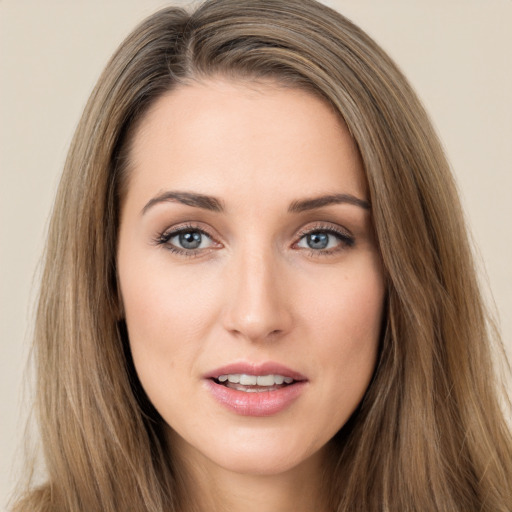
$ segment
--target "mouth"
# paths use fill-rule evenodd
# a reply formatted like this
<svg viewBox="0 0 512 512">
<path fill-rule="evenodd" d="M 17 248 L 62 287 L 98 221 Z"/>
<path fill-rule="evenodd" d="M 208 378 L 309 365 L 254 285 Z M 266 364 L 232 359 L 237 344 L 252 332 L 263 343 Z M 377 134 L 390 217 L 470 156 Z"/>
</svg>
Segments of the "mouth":
<svg viewBox="0 0 512 512">
<path fill-rule="evenodd" d="M 304 376 L 279 364 L 269 363 L 259 364 L 237 363 L 216 370 L 204 377 L 207 387 L 213 398 L 220 404 L 236 414 L 246 416 L 269 416 L 277 414 L 289 408 L 301 395 L 305 391 L 308 379 Z"/>
<path fill-rule="evenodd" d="M 248 393 L 257 393 L 275 391 L 294 384 L 297 381 L 291 377 L 275 374 L 262 375 L 236 374 L 224 374 L 212 379 L 215 383 L 231 389 Z"/>
</svg>

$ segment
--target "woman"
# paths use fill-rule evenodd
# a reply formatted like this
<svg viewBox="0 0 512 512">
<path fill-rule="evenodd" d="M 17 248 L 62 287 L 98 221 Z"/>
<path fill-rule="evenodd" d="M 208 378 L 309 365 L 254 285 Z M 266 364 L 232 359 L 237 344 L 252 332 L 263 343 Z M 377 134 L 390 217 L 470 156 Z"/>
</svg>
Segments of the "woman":
<svg viewBox="0 0 512 512">
<path fill-rule="evenodd" d="M 191 14 L 169 7 L 148 19 L 127 38 L 108 65 L 92 95 L 76 133 L 63 174 L 50 229 L 35 337 L 39 381 L 37 402 L 49 483 L 27 494 L 16 510 L 235 510 L 257 506 L 259 510 L 430 510 L 434 511 L 511 510 L 512 446 L 492 371 L 489 336 L 455 188 L 438 141 L 421 106 L 400 72 L 372 40 L 340 15 L 312 1 L 219 1 L 207 2 Z"/>
</svg>

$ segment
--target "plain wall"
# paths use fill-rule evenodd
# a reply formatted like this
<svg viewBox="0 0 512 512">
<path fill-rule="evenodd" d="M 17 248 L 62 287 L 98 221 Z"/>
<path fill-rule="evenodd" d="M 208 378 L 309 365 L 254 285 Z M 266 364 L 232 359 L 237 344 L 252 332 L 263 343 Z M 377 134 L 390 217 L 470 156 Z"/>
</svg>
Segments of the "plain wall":
<svg viewBox="0 0 512 512">
<path fill-rule="evenodd" d="M 0 380 L 1 405 L 0 436 L 0 508 L 4 504 L 13 486 L 20 456 L 14 449 L 20 443 L 24 417 L 20 416 L 24 368 L 32 325 L 32 307 L 36 286 L 34 277 L 43 246 L 48 217 L 70 139 L 90 91 L 110 55 L 137 22 L 168 2 L 153 0 L 68 1 L 46 0 L 0 0 Z M 339 10 L 366 30 L 389 52 L 409 78 L 429 112 L 444 144 L 458 182 L 468 220 L 476 245 L 484 285 L 491 289 L 501 321 L 502 332 L 508 351 L 512 355 L 512 227 L 512 0 L 331 0 L 325 2 Z"/>
</svg>

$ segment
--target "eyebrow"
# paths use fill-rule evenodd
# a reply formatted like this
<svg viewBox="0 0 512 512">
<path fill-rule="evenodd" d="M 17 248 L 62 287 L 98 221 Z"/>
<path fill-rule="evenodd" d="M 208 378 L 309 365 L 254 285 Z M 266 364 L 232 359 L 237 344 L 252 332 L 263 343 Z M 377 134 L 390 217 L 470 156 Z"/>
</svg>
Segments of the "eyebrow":
<svg viewBox="0 0 512 512">
<path fill-rule="evenodd" d="M 288 209 L 289 213 L 297 213 L 335 204 L 348 204 L 360 207 L 366 210 L 370 210 L 370 202 L 356 197 L 350 194 L 333 194 L 331 195 L 327 195 L 295 201 L 291 203 Z"/>
<path fill-rule="evenodd" d="M 197 193 L 170 191 L 166 191 L 151 199 L 144 207 L 141 213 L 144 214 L 152 207 L 157 204 L 165 202 L 175 202 L 194 207 L 216 212 L 223 212 L 224 208 L 220 200 L 214 197 Z"/>
<path fill-rule="evenodd" d="M 166 191 L 156 196 L 147 202 L 141 213 L 144 214 L 152 207 L 157 204 L 167 202 L 174 202 L 215 212 L 224 212 L 224 208 L 222 202 L 215 197 L 197 193 L 174 191 Z M 288 208 L 288 213 L 298 213 L 316 209 L 335 204 L 348 204 L 360 207 L 366 210 L 370 210 L 370 204 L 367 200 L 360 199 L 350 194 L 333 194 L 293 201 Z"/>
</svg>

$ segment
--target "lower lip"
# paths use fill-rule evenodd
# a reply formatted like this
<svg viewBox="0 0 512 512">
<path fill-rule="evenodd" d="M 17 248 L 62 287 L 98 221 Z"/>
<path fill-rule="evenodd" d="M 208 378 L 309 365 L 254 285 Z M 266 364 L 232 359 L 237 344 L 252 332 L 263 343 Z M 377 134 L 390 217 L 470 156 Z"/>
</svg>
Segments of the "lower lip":
<svg viewBox="0 0 512 512">
<path fill-rule="evenodd" d="M 274 415 L 285 410 L 297 399 L 304 389 L 306 382 L 297 382 L 273 391 L 247 392 L 232 389 L 208 379 L 206 382 L 207 387 L 210 392 L 217 401 L 228 409 L 242 416 L 256 416 L 261 417 Z"/>
</svg>

